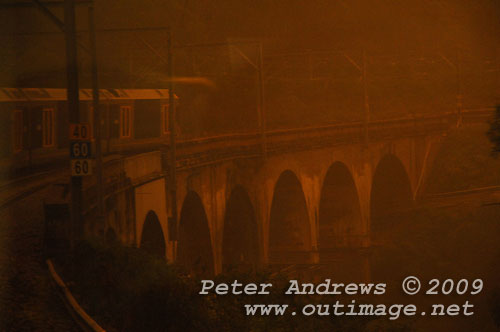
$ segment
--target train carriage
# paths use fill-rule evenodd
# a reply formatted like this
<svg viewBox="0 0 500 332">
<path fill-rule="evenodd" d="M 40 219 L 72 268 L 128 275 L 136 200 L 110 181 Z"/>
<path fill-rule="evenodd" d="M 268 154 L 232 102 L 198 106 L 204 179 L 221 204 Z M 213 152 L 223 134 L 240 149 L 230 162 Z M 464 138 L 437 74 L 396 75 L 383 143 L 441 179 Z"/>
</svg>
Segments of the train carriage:
<svg viewBox="0 0 500 332">
<path fill-rule="evenodd" d="M 45 165 L 52 165 L 58 161 L 63 162 L 68 157 L 68 109 L 66 97 L 66 89 L 40 88 L 0 88 L 0 122 L 1 126 L 0 141 L 1 173 Z M 161 144 L 167 141 L 169 96 L 168 89 L 100 89 L 101 130 L 104 153 L 120 152 L 139 149 L 149 144 Z M 80 89 L 80 121 L 94 126 L 92 89 Z"/>
</svg>

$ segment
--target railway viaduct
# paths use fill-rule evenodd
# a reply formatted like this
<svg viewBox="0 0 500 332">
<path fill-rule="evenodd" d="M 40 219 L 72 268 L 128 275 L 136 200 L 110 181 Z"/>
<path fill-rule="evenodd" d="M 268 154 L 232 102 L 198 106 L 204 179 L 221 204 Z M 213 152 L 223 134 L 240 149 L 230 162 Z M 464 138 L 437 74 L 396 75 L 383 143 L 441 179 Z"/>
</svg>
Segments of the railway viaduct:
<svg viewBox="0 0 500 332">
<path fill-rule="evenodd" d="M 88 210 L 86 225 L 86 232 L 104 234 L 126 244 L 144 248 L 197 273 L 216 274 L 232 266 L 244 265 L 255 266 L 278 263 L 316 263 L 327 259 L 338 250 L 353 250 L 370 247 L 373 234 L 389 225 L 383 225 L 384 215 L 410 208 L 425 184 L 425 176 L 441 136 L 456 124 L 456 116 L 451 115 L 372 122 L 368 125 L 357 123 L 312 128 L 267 132 L 265 152 L 260 134 L 238 134 L 178 142 L 177 152 L 177 204 L 179 212 L 176 225 L 169 220 L 171 201 L 170 189 L 173 184 L 168 177 L 168 148 L 107 161 L 103 176 L 107 179 L 106 190 L 106 223 L 97 223 L 92 209 L 93 183 L 87 183 Z"/>
</svg>

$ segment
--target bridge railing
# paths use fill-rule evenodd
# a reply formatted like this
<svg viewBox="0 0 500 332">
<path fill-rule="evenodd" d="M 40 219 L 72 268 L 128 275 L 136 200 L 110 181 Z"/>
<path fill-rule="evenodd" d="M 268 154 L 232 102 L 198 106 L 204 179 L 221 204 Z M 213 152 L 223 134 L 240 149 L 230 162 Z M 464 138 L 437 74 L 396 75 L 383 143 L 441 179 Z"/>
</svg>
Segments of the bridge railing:
<svg viewBox="0 0 500 332">
<path fill-rule="evenodd" d="M 492 109 L 481 109 L 479 110 L 464 110 L 459 114 L 455 112 L 420 115 L 415 115 L 411 117 L 371 121 L 367 125 L 363 122 L 342 123 L 301 128 L 271 130 L 266 132 L 266 141 L 268 154 L 283 153 L 289 151 L 295 151 L 319 147 L 358 143 L 362 142 L 366 138 L 372 141 L 400 137 L 423 135 L 442 132 L 458 124 L 460 118 L 465 122 L 484 122 L 492 113 Z M 219 161 L 235 158 L 259 156 L 261 152 L 260 148 L 262 143 L 259 132 L 245 133 L 230 134 L 186 140 L 178 142 L 178 154 L 177 167 L 182 169 L 191 167 L 200 166 Z"/>
<path fill-rule="evenodd" d="M 487 109 L 465 110 L 460 113 L 444 113 L 383 120 L 370 121 L 367 125 L 363 122 L 342 123 L 311 127 L 275 130 L 271 130 L 266 133 L 267 151 L 269 155 L 330 146 L 361 143 L 366 137 L 370 141 L 382 140 L 397 137 L 404 137 L 433 134 L 443 132 L 455 125 L 461 120 L 465 122 L 483 122 L 491 116 L 494 108 Z M 258 157 L 262 156 L 261 143 L 261 134 L 256 132 L 220 135 L 179 141 L 177 149 L 177 169 L 183 169 L 197 167 L 233 159 Z M 107 156 L 103 165 L 104 191 L 105 197 L 132 184 L 132 179 L 144 177 L 151 173 L 157 176 L 163 174 L 166 170 L 162 168 L 162 153 L 168 150 L 169 146 L 167 141 L 164 137 L 162 140 L 146 141 L 137 143 L 133 147 L 139 149 L 143 145 L 155 150 L 149 153 L 142 153 L 138 155 L 123 155 Z M 97 183 L 95 177 L 88 177 L 84 183 L 84 205 L 89 209 L 96 206 Z"/>
<path fill-rule="evenodd" d="M 215 162 L 244 157 L 248 157 L 259 156 L 260 152 L 260 141 L 258 133 L 241 133 L 239 134 L 228 134 L 203 138 L 186 140 L 178 142 L 177 151 L 177 168 L 181 169 L 186 168 L 206 165 Z"/>
</svg>

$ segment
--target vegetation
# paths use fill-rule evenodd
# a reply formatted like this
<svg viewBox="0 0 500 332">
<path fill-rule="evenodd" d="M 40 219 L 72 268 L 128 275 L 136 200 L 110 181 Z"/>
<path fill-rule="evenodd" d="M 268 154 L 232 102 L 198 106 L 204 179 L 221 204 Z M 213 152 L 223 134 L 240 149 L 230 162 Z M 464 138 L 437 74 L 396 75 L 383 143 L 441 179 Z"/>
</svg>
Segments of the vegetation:
<svg viewBox="0 0 500 332">
<path fill-rule="evenodd" d="M 500 290 L 498 283 L 500 252 L 498 248 L 498 239 L 500 235 L 500 205 L 489 205 L 480 207 L 462 206 L 447 208 L 423 208 L 399 217 L 392 230 L 376 239 L 382 245 L 375 249 L 371 258 L 372 277 L 376 280 L 383 280 L 390 285 L 399 285 L 405 277 L 411 275 L 418 276 L 425 288 L 426 281 L 436 278 L 443 281 L 451 277 L 455 282 L 464 278 L 470 282 L 478 278 L 483 279 L 484 287 L 481 293 L 468 299 L 475 305 L 474 319 L 450 318 L 446 330 L 467 331 L 478 330 L 485 331 L 496 330 L 500 325 Z M 412 297 L 412 301 L 420 306 L 427 306 L 433 303 L 462 302 L 465 298 L 436 295 L 432 297 L 421 295 Z M 424 320 L 418 320 L 412 325 L 417 331 L 442 330 L 426 326 L 429 322 Z M 395 294 L 398 290 L 394 288 L 388 293 Z M 409 299 L 402 297 L 402 304 Z M 388 299 L 384 294 L 384 300 Z"/>
<path fill-rule="evenodd" d="M 161 322 L 162 330 L 177 331 L 205 331 L 210 330 L 210 316 L 214 314 L 208 302 L 198 295 L 196 286 L 192 280 L 181 277 L 174 268 L 165 264 L 163 260 L 145 254 L 137 249 L 124 247 L 118 244 L 106 245 L 98 241 L 84 241 L 76 248 L 74 258 L 75 270 L 79 272 L 74 275 L 74 293 L 79 295 L 79 300 L 86 309 L 92 315 L 109 330 L 132 331 L 153 331 L 158 330 L 157 326 Z"/>
<path fill-rule="evenodd" d="M 492 150 L 494 155 L 498 155 L 499 152 L 500 154 L 500 105 L 497 105 L 494 119 L 491 123 L 487 135 L 490 141 L 493 145 L 493 149 Z"/>
<path fill-rule="evenodd" d="M 339 299 L 333 296 L 284 295 L 284 290 L 288 285 L 288 278 L 282 275 L 272 276 L 268 271 L 252 272 L 235 271 L 213 277 L 216 283 L 238 281 L 242 283 L 273 283 L 271 294 L 265 296 L 235 295 L 200 295 L 200 280 L 185 275 L 178 268 L 135 248 L 124 247 L 119 244 L 108 245 L 98 241 L 85 241 L 78 246 L 74 260 L 77 272 L 72 289 L 83 306 L 95 319 L 109 331 L 354 331 L 425 331 L 427 322 L 420 319 L 400 319 L 391 322 L 388 318 L 317 316 L 245 316 L 244 304 L 289 304 L 289 310 L 299 312 L 304 305 L 310 303 L 330 304 Z M 500 271 L 498 264 L 499 254 L 496 243 L 500 233 L 500 206 L 486 206 L 480 208 L 422 209 L 401 217 L 391 233 L 385 237 L 382 246 L 373 250 L 370 261 L 373 281 L 381 279 L 389 285 L 387 294 L 376 299 L 362 298 L 355 301 L 364 302 L 408 303 L 408 298 L 401 298 L 396 289 L 400 282 L 399 278 L 408 275 L 416 275 L 422 280 L 454 278 L 453 280 L 483 278 L 485 290 L 472 299 L 477 313 L 472 320 L 453 317 L 450 321 L 451 326 L 489 328 L 499 320 L 500 299 L 495 280 Z M 448 301 L 451 297 L 411 297 L 416 306 L 429 305 L 426 301 Z"/>
<path fill-rule="evenodd" d="M 366 331 L 369 326 L 383 327 L 383 331 L 408 331 L 404 323 L 392 324 L 384 317 L 377 319 L 369 318 L 345 319 L 333 316 L 324 317 L 315 315 L 308 317 L 302 315 L 266 316 L 245 316 L 244 304 L 289 304 L 287 311 L 298 311 L 306 304 L 312 303 L 331 304 L 338 299 L 333 296 L 324 297 L 284 294 L 289 281 L 283 276 L 272 276 L 268 271 L 254 272 L 234 272 L 214 277 L 214 281 L 231 283 L 235 280 L 244 283 L 259 283 L 270 282 L 274 285 L 270 294 L 265 296 L 259 295 L 200 295 L 201 284 L 199 280 L 185 275 L 176 267 L 135 248 L 124 247 L 118 244 L 106 245 L 98 241 L 85 241 L 78 246 L 74 260 L 78 272 L 73 277 L 72 290 L 82 306 L 108 331 L 277 331 Z"/>
<path fill-rule="evenodd" d="M 500 159 L 494 159 L 491 153 L 492 147 L 485 134 L 488 130 L 485 124 L 476 126 L 459 128 L 449 133 L 447 137 L 442 140 L 440 148 L 433 163 L 427 182 L 427 191 L 431 193 L 442 192 L 448 192 L 496 185 L 500 185 Z"/>
</svg>

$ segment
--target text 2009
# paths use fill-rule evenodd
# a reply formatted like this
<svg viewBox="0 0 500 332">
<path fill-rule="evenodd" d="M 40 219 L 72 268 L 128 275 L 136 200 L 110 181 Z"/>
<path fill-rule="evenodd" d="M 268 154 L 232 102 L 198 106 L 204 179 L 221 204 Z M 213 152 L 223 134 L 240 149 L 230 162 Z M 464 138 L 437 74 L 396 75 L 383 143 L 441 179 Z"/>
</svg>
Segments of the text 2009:
<svg viewBox="0 0 500 332">
<path fill-rule="evenodd" d="M 452 279 L 445 279 L 442 283 L 437 279 L 431 279 L 428 284 L 430 288 L 426 291 L 426 294 L 431 295 L 437 295 L 441 294 L 446 295 L 452 294 L 452 293 L 460 295 L 469 294 L 474 295 L 479 294 L 482 290 L 484 285 L 482 279 L 474 279 L 471 284 L 467 279 L 460 279 L 457 283 Z"/>
</svg>

